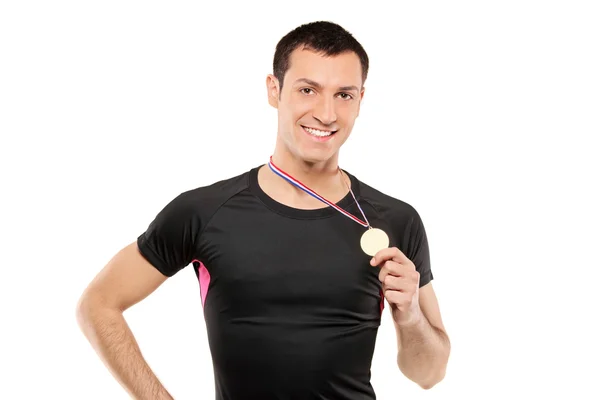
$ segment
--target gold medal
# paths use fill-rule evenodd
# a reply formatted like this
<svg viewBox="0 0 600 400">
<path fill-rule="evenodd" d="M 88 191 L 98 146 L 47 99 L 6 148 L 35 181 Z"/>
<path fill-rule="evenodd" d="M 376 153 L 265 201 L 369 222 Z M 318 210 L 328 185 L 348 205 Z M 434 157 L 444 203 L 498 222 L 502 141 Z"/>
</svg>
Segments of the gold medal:
<svg viewBox="0 0 600 400">
<path fill-rule="evenodd" d="M 389 239 L 387 235 L 383 230 L 376 228 L 370 228 L 362 234 L 360 245 L 363 251 L 370 256 L 374 256 L 378 252 L 383 249 L 389 247 Z"/>
</svg>

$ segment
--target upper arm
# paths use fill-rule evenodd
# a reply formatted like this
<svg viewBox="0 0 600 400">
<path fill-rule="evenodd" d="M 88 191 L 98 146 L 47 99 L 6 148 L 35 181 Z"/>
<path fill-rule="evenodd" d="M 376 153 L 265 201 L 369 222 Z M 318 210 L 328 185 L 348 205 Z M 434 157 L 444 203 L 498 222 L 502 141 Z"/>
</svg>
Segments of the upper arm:
<svg viewBox="0 0 600 400">
<path fill-rule="evenodd" d="M 445 333 L 446 333 L 442 318 L 438 300 L 433 287 L 433 276 L 431 266 L 430 252 L 428 239 L 425 227 L 422 219 L 415 209 L 410 225 L 409 234 L 405 236 L 405 245 L 408 258 L 414 263 L 416 270 L 420 273 L 419 290 L 419 304 L 421 311 L 432 327 L 436 328 Z M 400 330 L 397 328 L 398 339 L 400 340 Z"/>
<path fill-rule="evenodd" d="M 445 329 L 442 320 L 437 297 L 434 291 L 432 282 L 433 278 L 431 267 L 431 263 L 429 243 L 427 233 L 422 219 L 418 212 L 413 208 L 414 211 L 410 226 L 409 233 L 406 238 L 407 257 L 413 262 L 420 277 L 419 284 L 419 304 L 422 312 L 432 326 L 445 332 Z"/>
<path fill-rule="evenodd" d="M 98 304 L 123 311 L 142 300 L 154 291 L 167 279 L 191 263 L 196 254 L 196 243 L 201 227 L 197 211 L 198 199 L 193 191 L 188 191 L 177 196 L 160 210 L 144 232 L 134 241 L 119 251 L 97 275 L 89 285 L 82 296 L 80 304 Z"/>
<path fill-rule="evenodd" d="M 134 241 L 116 253 L 113 257 L 93 279 L 83 293 L 79 303 L 79 308 L 84 304 L 95 305 L 124 311 L 145 298 L 157 289 L 168 277 L 164 275 L 140 254 L 137 241 Z"/>
</svg>

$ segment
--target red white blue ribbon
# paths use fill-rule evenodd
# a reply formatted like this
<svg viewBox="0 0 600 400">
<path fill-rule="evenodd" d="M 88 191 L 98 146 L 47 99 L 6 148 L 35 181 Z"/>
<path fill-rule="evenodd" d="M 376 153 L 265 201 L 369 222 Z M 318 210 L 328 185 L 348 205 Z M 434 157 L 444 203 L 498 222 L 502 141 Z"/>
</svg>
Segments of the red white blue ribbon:
<svg viewBox="0 0 600 400">
<path fill-rule="evenodd" d="M 344 210 L 334 203 L 326 199 L 306 186 L 302 183 L 289 175 L 274 164 L 270 156 L 269 166 L 272 171 L 286 180 L 290 183 L 304 191 L 308 194 L 317 199 L 334 208 L 346 216 L 365 227 L 371 227 L 364 213 L 352 191 L 353 190 L 349 187 L 351 193 L 354 199 L 366 222 L 364 222 L 345 210 Z"/>
</svg>

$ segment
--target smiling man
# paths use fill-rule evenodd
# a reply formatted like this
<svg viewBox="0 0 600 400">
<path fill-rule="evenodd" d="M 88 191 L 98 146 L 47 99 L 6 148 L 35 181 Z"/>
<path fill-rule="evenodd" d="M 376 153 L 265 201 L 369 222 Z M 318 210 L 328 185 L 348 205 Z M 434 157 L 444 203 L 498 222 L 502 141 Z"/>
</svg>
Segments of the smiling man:
<svg viewBox="0 0 600 400">
<path fill-rule="evenodd" d="M 370 380 L 373 351 L 384 305 L 389 304 L 397 338 L 397 371 L 424 388 L 431 388 L 444 378 L 451 346 L 444 328 L 433 287 L 428 242 L 423 222 L 414 207 L 372 188 L 338 165 L 339 150 L 349 137 L 359 112 L 369 65 L 367 54 L 353 36 L 337 24 L 322 21 L 301 25 L 282 38 L 276 48 L 272 73 L 266 77 L 268 103 L 277 109 L 278 125 L 274 152 L 266 164 L 254 166 L 236 176 L 184 192 L 165 205 L 136 240 L 121 249 L 86 288 L 77 306 L 77 317 L 82 330 L 113 375 L 135 399 L 171 399 L 170 394 L 149 368 L 122 313 L 152 293 L 167 279 L 191 264 L 200 283 L 200 301 L 205 319 L 214 369 L 216 399 L 376 399 Z"/>
</svg>

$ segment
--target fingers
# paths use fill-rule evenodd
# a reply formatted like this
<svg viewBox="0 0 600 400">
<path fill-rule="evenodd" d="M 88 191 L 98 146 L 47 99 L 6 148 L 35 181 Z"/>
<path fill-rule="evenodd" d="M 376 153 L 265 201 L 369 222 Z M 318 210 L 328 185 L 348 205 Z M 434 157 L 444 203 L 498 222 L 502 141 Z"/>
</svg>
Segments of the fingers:
<svg viewBox="0 0 600 400">
<path fill-rule="evenodd" d="M 404 263 L 410 263 L 411 261 L 396 247 L 392 247 L 383 249 L 376 253 L 371 260 L 370 264 L 373 266 L 376 266 L 387 260 L 391 260 L 401 264 Z"/>
<path fill-rule="evenodd" d="M 415 270 L 413 264 L 400 264 L 389 260 L 384 263 L 379 272 L 379 279 L 382 285 L 384 292 L 389 291 L 412 292 L 419 281 L 420 277 L 419 272 Z"/>
<path fill-rule="evenodd" d="M 382 282 L 382 286 L 383 290 L 390 290 L 409 291 L 413 290 L 415 286 L 419 284 L 420 274 L 416 271 L 407 271 L 405 274 L 395 275 L 391 273 L 380 274 L 380 281 Z"/>
<path fill-rule="evenodd" d="M 402 265 L 392 261 L 386 261 L 381 268 L 379 272 L 379 280 L 383 283 L 388 275 L 397 276 L 402 276 L 403 270 Z"/>
<path fill-rule="evenodd" d="M 409 292 L 405 292 L 393 290 L 387 290 L 384 292 L 384 296 L 389 303 L 393 304 L 397 307 L 402 311 L 406 311 L 411 303 L 413 293 Z"/>
<path fill-rule="evenodd" d="M 382 282 L 384 291 L 388 290 L 401 291 L 410 291 L 414 287 L 414 283 L 412 280 L 406 279 L 402 277 L 398 277 L 390 275 L 387 275 Z"/>
<path fill-rule="evenodd" d="M 379 279 L 382 283 L 385 277 L 389 274 L 396 276 L 403 276 L 411 278 L 412 272 L 417 272 L 413 263 L 409 261 L 408 263 L 403 264 L 393 261 L 389 260 L 384 262 L 379 272 Z"/>
</svg>

